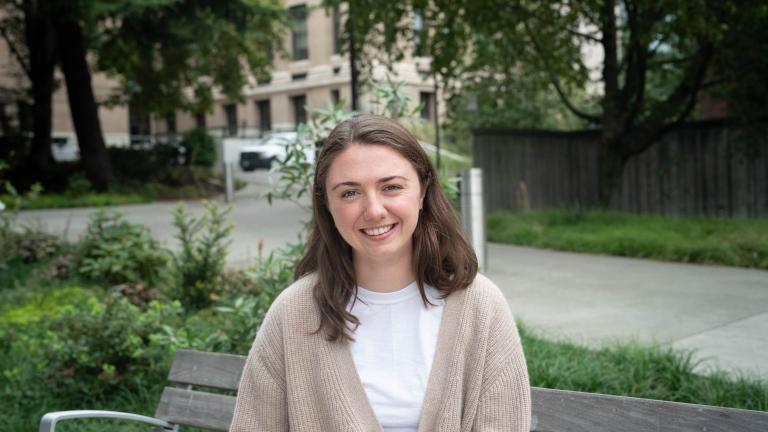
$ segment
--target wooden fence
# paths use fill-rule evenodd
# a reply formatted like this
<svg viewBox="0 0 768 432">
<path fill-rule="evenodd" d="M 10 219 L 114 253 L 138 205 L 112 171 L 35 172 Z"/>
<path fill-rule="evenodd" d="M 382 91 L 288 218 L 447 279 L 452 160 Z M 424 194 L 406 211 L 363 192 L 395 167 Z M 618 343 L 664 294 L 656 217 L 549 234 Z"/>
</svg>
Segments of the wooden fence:
<svg viewBox="0 0 768 432">
<path fill-rule="evenodd" d="M 686 216 L 710 216 L 748 218 L 768 216 L 768 141 L 755 142 L 744 138 L 744 134 L 717 122 L 701 122 L 686 125 L 628 162 L 624 172 L 621 187 L 613 199 L 614 209 L 638 213 L 655 213 Z M 568 132 L 485 129 L 474 131 L 474 164 L 484 172 L 483 188 L 487 211 L 579 207 L 595 207 L 598 202 L 598 174 L 597 163 L 599 130 Z"/>
</svg>

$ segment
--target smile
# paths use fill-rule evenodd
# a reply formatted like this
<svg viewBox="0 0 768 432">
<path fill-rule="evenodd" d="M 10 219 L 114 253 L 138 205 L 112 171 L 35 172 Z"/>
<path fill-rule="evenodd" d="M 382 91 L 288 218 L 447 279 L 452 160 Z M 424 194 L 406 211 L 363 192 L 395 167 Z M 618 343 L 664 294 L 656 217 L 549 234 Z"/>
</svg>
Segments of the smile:
<svg viewBox="0 0 768 432">
<path fill-rule="evenodd" d="M 362 232 L 369 236 L 376 236 L 384 234 L 392 230 L 396 224 L 392 224 L 390 225 L 367 229 L 361 229 Z"/>
</svg>

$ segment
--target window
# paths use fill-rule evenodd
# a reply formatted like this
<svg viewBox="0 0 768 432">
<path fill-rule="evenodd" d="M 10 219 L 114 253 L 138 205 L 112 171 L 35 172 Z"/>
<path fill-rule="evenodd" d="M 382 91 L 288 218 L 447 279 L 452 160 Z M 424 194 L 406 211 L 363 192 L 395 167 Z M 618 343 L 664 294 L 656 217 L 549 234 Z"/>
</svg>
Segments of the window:
<svg viewBox="0 0 768 432">
<path fill-rule="evenodd" d="M 258 126 L 261 132 L 263 132 L 271 130 L 271 112 L 270 99 L 262 100 L 256 102 L 258 115 Z"/>
<path fill-rule="evenodd" d="M 201 128 L 205 128 L 207 127 L 206 122 L 206 114 L 203 112 L 199 112 L 195 114 L 195 119 L 196 127 Z"/>
<path fill-rule="evenodd" d="M 131 144 L 139 144 L 148 142 L 151 129 L 149 116 L 134 104 L 129 103 L 128 109 L 129 115 L 129 132 Z"/>
<path fill-rule="evenodd" d="M 233 136 L 237 135 L 238 127 L 237 110 L 237 106 L 234 104 L 228 104 L 224 106 L 226 121 L 226 132 L 227 136 Z"/>
<path fill-rule="evenodd" d="M 291 97 L 293 107 L 294 115 L 294 121 L 296 128 L 301 123 L 306 123 L 307 118 L 306 105 L 306 95 L 299 95 Z"/>
<path fill-rule="evenodd" d="M 165 119 L 167 135 L 169 139 L 174 139 L 177 133 L 177 128 L 175 112 L 174 114 L 167 115 Z"/>
<path fill-rule="evenodd" d="M 307 18 L 307 9 L 305 5 L 300 5 L 289 8 L 289 14 L 292 28 L 291 32 L 292 36 L 292 48 L 293 60 L 301 60 L 308 59 L 308 41 Z"/>
<path fill-rule="evenodd" d="M 433 106 L 432 93 L 426 92 L 420 92 L 420 103 L 422 106 L 420 114 L 422 118 L 428 120 L 432 120 L 433 110 Z"/>
<path fill-rule="evenodd" d="M 341 27 L 339 6 L 334 6 L 332 11 L 333 27 L 333 37 L 334 47 L 333 54 L 340 54 L 341 50 Z"/>
<path fill-rule="evenodd" d="M 334 106 L 338 105 L 340 100 L 340 90 L 338 89 L 332 89 L 331 92 L 331 100 Z"/>
<path fill-rule="evenodd" d="M 292 75 L 292 80 L 295 81 L 299 81 L 306 80 L 307 76 L 307 73 L 298 73 Z"/>
</svg>

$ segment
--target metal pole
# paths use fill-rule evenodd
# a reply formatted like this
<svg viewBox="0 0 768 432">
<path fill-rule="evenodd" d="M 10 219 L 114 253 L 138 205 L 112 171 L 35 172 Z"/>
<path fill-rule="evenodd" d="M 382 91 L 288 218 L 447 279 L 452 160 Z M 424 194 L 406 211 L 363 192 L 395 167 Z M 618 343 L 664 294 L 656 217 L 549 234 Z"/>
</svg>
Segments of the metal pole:
<svg viewBox="0 0 768 432">
<path fill-rule="evenodd" d="M 233 170 L 232 163 L 224 162 L 225 184 L 226 193 L 225 196 L 227 203 L 232 203 L 234 200 L 234 191 Z"/>
<path fill-rule="evenodd" d="M 438 106 L 438 83 L 437 74 L 434 74 L 434 96 L 433 94 L 434 102 L 433 104 L 434 108 L 434 119 L 435 135 L 436 157 L 436 167 L 439 173 L 440 171 L 441 162 L 440 147 L 440 133 L 439 129 Z"/>
<path fill-rule="evenodd" d="M 352 10 L 352 2 L 347 2 L 348 6 L 347 15 L 347 28 L 349 35 L 349 47 L 351 82 L 351 99 L 352 111 L 357 111 L 359 107 L 358 104 L 358 71 L 356 62 L 357 58 L 357 55 L 355 43 Z"/>
<path fill-rule="evenodd" d="M 476 254 L 480 270 L 487 270 L 487 246 L 485 228 L 485 221 L 482 184 L 482 170 L 479 168 L 472 168 L 461 173 L 461 186 L 460 184 L 462 224 L 466 234 Z"/>
</svg>

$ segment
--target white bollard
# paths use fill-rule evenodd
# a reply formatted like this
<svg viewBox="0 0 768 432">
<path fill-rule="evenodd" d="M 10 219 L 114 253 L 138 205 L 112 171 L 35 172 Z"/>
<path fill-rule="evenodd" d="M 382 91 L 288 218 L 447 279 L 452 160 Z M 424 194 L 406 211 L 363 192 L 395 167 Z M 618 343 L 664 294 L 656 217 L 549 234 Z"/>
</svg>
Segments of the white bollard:
<svg viewBox="0 0 768 432">
<path fill-rule="evenodd" d="M 232 203 L 234 200 L 234 164 L 238 163 L 239 155 L 239 145 L 237 139 L 231 139 L 225 138 L 221 140 L 221 149 L 220 153 L 222 159 L 225 182 L 225 198 L 227 203 Z"/>
<path fill-rule="evenodd" d="M 461 186 L 460 190 L 462 223 L 467 237 L 475 251 L 477 257 L 480 270 L 487 270 L 487 248 L 482 183 L 482 170 L 479 168 L 472 168 L 461 173 Z"/>
</svg>

